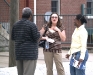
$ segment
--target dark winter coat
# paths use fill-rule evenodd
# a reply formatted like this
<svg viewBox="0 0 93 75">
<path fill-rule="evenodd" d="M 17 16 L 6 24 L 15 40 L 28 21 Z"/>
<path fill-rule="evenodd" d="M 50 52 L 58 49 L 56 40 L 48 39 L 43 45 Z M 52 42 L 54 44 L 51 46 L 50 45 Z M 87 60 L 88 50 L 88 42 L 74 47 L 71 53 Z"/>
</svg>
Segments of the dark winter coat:
<svg viewBox="0 0 93 75">
<path fill-rule="evenodd" d="M 36 60 L 38 57 L 38 40 L 40 37 L 40 33 L 39 33 L 36 25 L 32 22 L 26 19 L 21 19 L 21 20 L 15 23 L 13 27 L 11 37 L 13 41 L 14 39 L 15 43 L 15 52 L 16 60 Z"/>
</svg>

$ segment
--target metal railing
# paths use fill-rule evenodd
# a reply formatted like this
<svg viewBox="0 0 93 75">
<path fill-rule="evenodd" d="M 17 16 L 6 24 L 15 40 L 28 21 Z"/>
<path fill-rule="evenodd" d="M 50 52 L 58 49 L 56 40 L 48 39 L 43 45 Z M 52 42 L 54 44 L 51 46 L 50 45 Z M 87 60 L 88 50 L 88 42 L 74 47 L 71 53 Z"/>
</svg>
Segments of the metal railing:
<svg viewBox="0 0 93 75">
<path fill-rule="evenodd" d="M 93 16 L 93 8 L 84 8 L 85 13 L 86 15 L 90 15 Z"/>
<path fill-rule="evenodd" d="M 63 45 L 66 46 L 68 45 L 69 46 L 71 42 L 71 37 L 74 30 L 75 29 L 74 22 L 75 15 L 60 15 L 62 24 L 65 26 L 66 30 L 66 34 L 67 38 L 65 42 L 62 42 Z M 85 26 L 87 30 L 89 35 L 88 36 L 88 46 L 93 46 L 93 19 L 87 18 L 87 22 L 88 22 Z M 39 31 L 46 22 L 45 17 L 44 15 L 34 15 L 33 18 L 33 22 L 34 20 L 34 16 L 36 16 L 36 24 L 38 28 Z M 5 28 L 8 33 L 9 33 L 10 27 L 10 23 L 8 22 L 3 22 L 5 21 L 1 22 L 3 28 L 4 27 Z M 87 17 L 87 16 L 86 15 L 86 17 Z"/>
<path fill-rule="evenodd" d="M 66 27 L 66 34 L 67 38 L 65 42 L 61 42 L 65 45 L 70 45 L 71 41 L 71 37 L 74 30 L 75 29 L 74 22 L 75 15 L 60 15 L 62 24 Z M 89 18 L 86 14 L 85 16 L 87 20 L 87 24 L 85 26 L 88 32 L 88 46 L 93 46 L 93 29 L 92 31 L 93 27 L 93 18 Z M 44 25 L 46 23 L 45 18 L 45 16 L 43 15 L 33 15 L 36 16 L 36 23 L 38 27 L 39 31 L 42 27 L 42 25 Z M 48 14 L 48 16 L 49 16 L 49 15 Z M 34 19 L 33 18 L 33 20 L 34 20 Z"/>
</svg>

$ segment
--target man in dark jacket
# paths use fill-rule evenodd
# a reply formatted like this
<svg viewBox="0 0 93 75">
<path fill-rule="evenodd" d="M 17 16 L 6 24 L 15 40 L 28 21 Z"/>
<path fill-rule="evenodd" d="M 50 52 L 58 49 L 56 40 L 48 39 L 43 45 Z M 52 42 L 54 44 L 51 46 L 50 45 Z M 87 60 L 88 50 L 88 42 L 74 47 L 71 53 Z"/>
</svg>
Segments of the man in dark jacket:
<svg viewBox="0 0 93 75">
<path fill-rule="evenodd" d="M 30 8 L 29 7 L 25 7 L 24 9 L 23 7 L 22 14 L 22 19 L 15 23 L 12 30 L 12 40 L 16 41 L 15 42 L 15 53 L 17 64 L 18 75 L 34 75 L 35 70 L 36 66 L 37 59 L 38 57 L 38 40 L 40 37 L 40 33 L 38 31 L 37 27 L 34 23 L 30 21 L 32 17 L 32 12 Z"/>
</svg>

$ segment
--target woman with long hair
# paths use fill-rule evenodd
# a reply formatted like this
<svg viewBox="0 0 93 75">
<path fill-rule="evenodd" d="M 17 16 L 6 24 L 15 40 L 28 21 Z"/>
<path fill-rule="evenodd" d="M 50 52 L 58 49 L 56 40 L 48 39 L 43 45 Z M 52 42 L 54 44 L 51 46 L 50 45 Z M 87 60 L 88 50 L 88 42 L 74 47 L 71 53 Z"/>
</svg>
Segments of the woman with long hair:
<svg viewBox="0 0 93 75">
<path fill-rule="evenodd" d="M 46 25 L 48 28 L 48 29 L 46 33 L 46 36 L 44 37 L 42 37 L 42 39 L 47 41 L 49 43 L 49 47 L 48 48 L 44 48 L 43 51 L 44 55 L 44 59 L 46 64 L 47 71 L 47 75 L 53 75 L 53 59 L 54 61 L 56 66 L 57 72 L 58 75 L 65 75 L 64 68 L 62 62 L 62 42 L 66 40 L 65 28 L 62 24 L 59 16 L 57 13 L 52 13 L 50 16 L 49 22 L 45 25 L 44 25 L 40 31 L 40 32 L 42 35 L 45 31 Z"/>
</svg>

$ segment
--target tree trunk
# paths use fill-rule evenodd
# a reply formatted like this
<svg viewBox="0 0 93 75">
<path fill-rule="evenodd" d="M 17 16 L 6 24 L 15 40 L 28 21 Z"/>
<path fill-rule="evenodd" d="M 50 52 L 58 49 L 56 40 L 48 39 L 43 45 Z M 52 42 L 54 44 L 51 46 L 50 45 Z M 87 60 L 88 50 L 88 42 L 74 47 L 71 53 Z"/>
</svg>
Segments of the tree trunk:
<svg viewBox="0 0 93 75">
<path fill-rule="evenodd" d="M 19 17 L 19 0 L 10 0 L 10 29 L 9 42 L 9 67 L 12 67 L 16 65 L 15 58 L 14 44 L 14 43 L 11 39 L 11 34 L 12 28 L 15 22 L 18 21 Z"/>
</svg>

